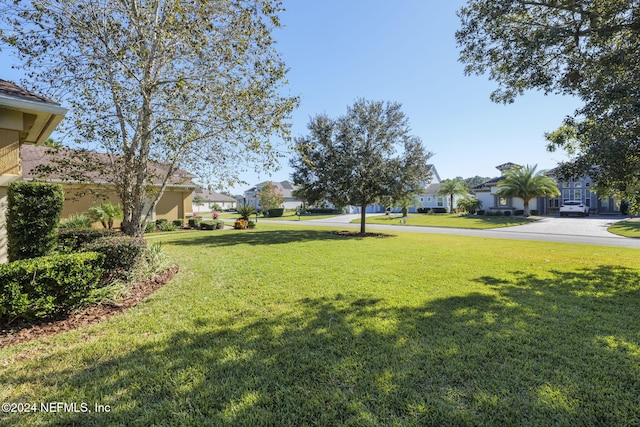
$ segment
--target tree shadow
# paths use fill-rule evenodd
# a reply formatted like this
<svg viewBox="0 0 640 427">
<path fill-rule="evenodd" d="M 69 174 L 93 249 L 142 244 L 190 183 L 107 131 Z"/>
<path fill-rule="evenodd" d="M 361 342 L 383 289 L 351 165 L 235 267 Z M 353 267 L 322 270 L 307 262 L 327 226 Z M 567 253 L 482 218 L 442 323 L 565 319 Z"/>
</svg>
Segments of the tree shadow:
<svg viewBox="0 0 640 427">
<path fill-rule="evenodd" d="M 182 238 L 171 242 L 172 245 L 179 246 L 200 246 L 212 248 L 233 246 L 238 245 L 277 245 L 295 242 L 331 240 L 338 240 L 339 237 L 330 231 L 324 230 L 300 230 L 282 229 L 265 231 L 255 230 L 240 230 L 232 232 L 218 233 L 203 233 L 187 238 Z"/>
<path fill-rule="evenodd" d="M 484 275 L 476 280 L 487 286 L 487 292 L 439 299 L 412 306 L 396 306 L 380 298 L 345 294 L 301 299 L 280 314 L 247 311 L 223 317 L 192 318 L 192 327 L 139 347 L 126 354 L 81 370 L 58 369 L 51 381 L 64 381 L 66 390 L 112 408 L 110 413 L 36 415 L 63 425 L 531 425 L 637 425 L 640 420 L 640 343 L 638 319 L 640 276 L 636 270 L 603 265 L 574 272 L 517 273 L 513 281 Z M 5 380 L 15 388 L 31 380 L 31 372 L 15 372 Z M 42 396 L 43 401 L 56 400 L 56 396 Z M 55 367 L 55 354 L 46 362 Z M 20 422 L 19 416 L 7 420 Z"/>
</svg>

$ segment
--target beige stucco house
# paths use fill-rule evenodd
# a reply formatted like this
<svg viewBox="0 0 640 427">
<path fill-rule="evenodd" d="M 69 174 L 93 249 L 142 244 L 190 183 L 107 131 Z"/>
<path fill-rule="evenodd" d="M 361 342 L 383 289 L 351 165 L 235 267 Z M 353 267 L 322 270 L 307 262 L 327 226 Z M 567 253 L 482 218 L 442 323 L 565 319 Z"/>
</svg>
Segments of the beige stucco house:
<svg viewBox="0 0 640 427">
<path fill-rule="evenodd" d="M 0 263 L 7 262 L 6 212 L 7 206 L 7 188 L 13 182 L 23 179 L 20 155 L 20 147 L 26 145 L 40 145 L 44 143 L 64 117 L 68 110 L 57 103 L 49 99 L 26 90 L 11 82 L 0 79 Z"/>
<path fill-rule="evenodd" d="M 75 181 L 55 173 L 42 176 L 36 171 L 38 166 L 51 164 L 56 157 L 64 158 L 70 150 L 61 149 L 54 153 L 47 147 L 41 146 L 23 146 L 21 150 L 22 168 L 22 175 L 25 180 L 43 180 L 47 182 L 60 183 L 63 187 L 65 198 L 61 218 L 65 218 L 71 215 L 85 212 L 92 206 L 98 205 L 103 201 L 108 201 L 115 205 L 120 203 L 113 184 L 99 175 L 90 175 L 91 182 Z M 194 175 L 182 170 L 177 170 L 169 179 L 152 215 L 152 220 L 161 219 L 175 220 L 182 219 L 191 214 L 192 200 L 192 194 L 196 186 L 193 182 Z M 161 164 L 152 163 L 148 166 L 153 176 L 160 176 L 166 173 Z M 107 163 L 106 155 L 99 153 L 91 153 L 92 158 L 99 160 L 103 158 L 106 165 Z M 159 189 L 161 185 L 161 180 L 157 178 L 149 190 Z M 115 227 L 120 227 L 120 220 L 115 220 Z M 99 222 L 95 225 L 100 227 Z"/>
</svg>

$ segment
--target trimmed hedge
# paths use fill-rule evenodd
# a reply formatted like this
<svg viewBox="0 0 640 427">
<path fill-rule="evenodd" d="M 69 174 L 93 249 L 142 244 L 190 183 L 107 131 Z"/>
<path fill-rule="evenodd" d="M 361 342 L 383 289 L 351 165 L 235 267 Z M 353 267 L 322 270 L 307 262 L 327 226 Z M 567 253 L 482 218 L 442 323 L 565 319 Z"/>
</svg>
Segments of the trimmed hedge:
<svg viewBox="0 0 640 427">
<path fill-rule="evenodd" d="M 448 212 L 447 208 L 439 207 L 431 208 L 421 207 L 417 209 L 418 213 L 426 213 L 443 214 L 448 213 Z"/>
<path fill-rule="evenodd" d="M 144 258 L 146 243 L 144 239 L 121 235 L 122 236 L 104 237 L 95 240 L 85 245 L 84 249 L 85 251 L 102 253 L 105 256 L 104 267 L 106 271 L 105 278 L 107 280 L 118 278 L 127 279 Z"/>
<path fill-rule="evenodd" d="M 272 208 L 274 209 L 269 209 L 267 212 L 269 217 L 282 217 L 284 213 L 284 208 Z"/>
<path fill-rule="evenodd" d="M 98 239 L 106 237 L 114 237 L 120 235 L 118 231 L 111 229 L 60 229 L 58 233 L 58 240 L 60 245 L 65 252 L 77 252 L 83 249 L 88 244 Z"/>
<path fill-rule="evenodd" d="M 92 290 L 97 288 L 103 272 L 102 266 L 105 256 L 94 251 L 74 254 L 56 255 L 22 260 L 0 265 L 0 323 L 5 325 L 17 319 L 31 320 L 60 312 L 67 312 L 81 306 Z"/>
<path fill-rule="evenodd" d="M 53 254 L 57 246 L 57 232 L 64 201 L 64 193 L 61 185 L 38 182 L 22 181 L 9 184 L 7 192 L 8 205 L 6 223 L 8 243 L 7 248 L 9 261 L 39 257 Z"/>
<path fill-rule="evenodd" d="M 224 221 L 220 220 L 216 220 L 212 221 L 202 221 L 200 224 L 200 229 L 203 230 L 210 230 L 223 229 L 224 227 Z"/>
</svg>

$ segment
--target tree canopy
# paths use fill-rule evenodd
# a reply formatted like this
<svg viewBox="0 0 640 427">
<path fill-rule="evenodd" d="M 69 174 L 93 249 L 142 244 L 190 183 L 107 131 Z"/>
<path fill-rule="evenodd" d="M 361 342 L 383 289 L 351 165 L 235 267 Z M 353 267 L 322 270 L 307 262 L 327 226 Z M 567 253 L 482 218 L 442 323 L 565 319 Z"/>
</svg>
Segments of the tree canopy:
<svg viewBox="0 0 640 427">
<path fill-rule="evenodd" d="M 467 74 L 486 74 L 499 85 L 491 96 L 494 101 L 509 103 L 527 90 L 535 89 L 550 93 L 575 96 L 582 101 L 582 107 L 566 117 L 560 129 L 547 134 L 550 150 L 565 149 L 572 159 L 560 165 L 558 172 L 561 176 L 568 177 L 590 174 L 602 190 L 617 193 L 636 200 L 640 186 L 640 85 L 638 85 L 640 40 L 640 4 L 635 0 L 566 0 L 562 1 L 512 0 L 469 0 L 467 5 L 458 12 L 462 25 L 456 36 L 461 51 L 460 58 Z"/>
<path fill-rule="evenodd" d="M 326 114 L 312 117 L 308 125 L 309 135 L 295 139 L 296 154 L 291 161 L 294 182 L 300 187 L 299 191 L 309 203 L 326 200 L 338 206 L 355 205 L 361 208 L 361 233 L 365 233 L 365 216 L 367 206 L 386 198 L 397 200 L 422 189 L 430 179 L 431 169 L 427 163 L 432 154 L 424 149 L 419 137 L 411 135 L 407 117 L 402 111 L 399 103 L 359 99 L 340 117 L 331 120 Z"/>
<path fill-rule="evenodd" d="M 278 191 L 272 181 L 267 181 L 258 191 L 258 195 L 260 198 L 260 206 L 263 211 L 267 211 L 281 207 L 284 202 L 284 196 L 281 191 Z"/>
<path fill-rule="evenodd" d="M 536 171 L 537 165 L 526 165 L 522 167 L 515 167 L 505 172 L 504 177 L 497 185 L 499 187 L 495 194 L 499 197 L 516 197 L 523 200 L 525 216 L 530 216 L 529 202 L 533 199 L 546 196 L 553 197 L 560 195 L 556 181 L 552 178 L 545 175 L 544 171 Z"/>
<path fill-rule="evenodd" d="M 98 150 L 111 155 L 109 167 L 97 166 L 103 179 L 115 183 L 123 208 L 122 230 L 129 235 L 142 235 L 145 222 L 163 193 L 167 181 L 180 167 L 205 176 L 215 175 L 220 181 L 232 182 L 240 169 L 252 164 L 264 171 L 277 168 L 279 155 L 271 141 L 289 139 L 288 118 L 298 99 L 281 95 L 281 89 L 285 81 L 286 67 L 275 48 L 271 33 L 280 26 L 281 1 L 231 0 L 220 2 L 166 0 L 162 1 L 140 0 L 75 1 L 33 0 L 2 3 L 0 17 L 0 41 L 16 50 L 32 83 L 39 83 L 39 91 L 70 105 L 71 109 L 64 123 L 76 146 Z M 80 161 L 81 168 L 91 169 L 91 155 Z M 150 192 L 153 181 L 162 183 L 158 189 Z M 150 161 L 162 164 L 162 168 L 150 168 Z"/>
</svg>

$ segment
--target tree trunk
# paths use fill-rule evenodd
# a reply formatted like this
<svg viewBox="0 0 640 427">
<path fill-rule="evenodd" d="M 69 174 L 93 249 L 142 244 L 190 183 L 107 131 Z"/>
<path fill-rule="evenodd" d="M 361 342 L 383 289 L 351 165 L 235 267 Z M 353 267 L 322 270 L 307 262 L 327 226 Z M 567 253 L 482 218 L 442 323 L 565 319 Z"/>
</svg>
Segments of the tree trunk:
<svg viewBox="0 0 640 427">
<path fill-rule="evenodd" d="M 529 217 L 530 216 L 529 201 L 530 200 L 523 200 L 524 204 L 524 215 L 525 217 Z"/>
<path fill-rule="evenodd" d="M 365 234 L 366 214 L 366 212 L 367 204 L 362 204 L 361 209 L 361 219 L 360 232 L 361 234 Z"/>
</svg>

